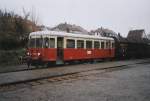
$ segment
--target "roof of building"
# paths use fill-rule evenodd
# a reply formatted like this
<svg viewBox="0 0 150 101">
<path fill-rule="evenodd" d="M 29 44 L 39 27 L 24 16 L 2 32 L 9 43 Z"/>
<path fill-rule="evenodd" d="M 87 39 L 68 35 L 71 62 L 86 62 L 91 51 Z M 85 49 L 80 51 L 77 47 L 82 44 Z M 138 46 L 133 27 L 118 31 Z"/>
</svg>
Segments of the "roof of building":
<svg viewBox="0 0 150 101">
<path fill-rule="evenodd" d="M 128 34 L 127 39 L 129 42 L 138 43 L 144 43 L 148 42 L 147 36 L 146 35 L 144 29 L 139 29 L 141 30 L 130 30 Z"/>
<path fill-rule="evenodd" d="M 52 31 L 62 31 L 74 33 L 78 33 L 89 34 L 87 33 L 89 32 L 80 26 L 74 25 L 76 24 L 71 25 L 73 24 L 63 23 L 61 23 L 55 27 L 51 28 Z"/>
</svg>

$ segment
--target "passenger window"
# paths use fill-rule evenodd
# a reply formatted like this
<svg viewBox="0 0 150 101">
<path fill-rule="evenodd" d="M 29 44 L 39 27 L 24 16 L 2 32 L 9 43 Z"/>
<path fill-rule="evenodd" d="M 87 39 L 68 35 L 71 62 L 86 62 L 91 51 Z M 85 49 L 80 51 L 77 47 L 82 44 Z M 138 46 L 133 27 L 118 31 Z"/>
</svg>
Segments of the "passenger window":
<svg viewBox="0 0 150 101">
<path fill-rule="evenodd" d="M 109 47 L 109 42 L 107 40 L 106 45 L 106 49 L 110 48 Z"/>
<path fill-rule="evenodd" d="M 86 48 L 92 48 L 92 41 L 86 41 Z"/>
<path fill-rule="evenodd" d="M 67 39 L 67 48 L 75 48 L 75 40 L 69 39 Z"/>
<path fill-rule="evenodd" d="M 94 41 L 94 48 L 100 48 L 100 44 L 99 41 Z"/>
<path fill-rule="evenodd" d="M 114 46 L 114 42 L 112 42 L 112 48 L 116 47 Z"/>
<path fill-rule="evenodd" d="M 82 40 L 77 40 L 77 48 L 84 48 L 84 41 Z"/>
<path fill-rule="evenodd" d="M 44 47 L 47 48 L 49 47 L 49 38 L 47 37 L 45 38 L 44 39 Z"/>
<path fill-rule="evenodd" d="M 104 49 L 104 42 L 101 42 L 101 48 Z"/>
<path fill-rule="evenodd" d="M 108 45 L 110 45 L 107 47 L 111 48 L 111 42 L 110 40 Z"/>
<path fill-rule="evenodd" d="M 55 38 L 50 38 L 50 48 L 55 48 Z"/>
</svg>

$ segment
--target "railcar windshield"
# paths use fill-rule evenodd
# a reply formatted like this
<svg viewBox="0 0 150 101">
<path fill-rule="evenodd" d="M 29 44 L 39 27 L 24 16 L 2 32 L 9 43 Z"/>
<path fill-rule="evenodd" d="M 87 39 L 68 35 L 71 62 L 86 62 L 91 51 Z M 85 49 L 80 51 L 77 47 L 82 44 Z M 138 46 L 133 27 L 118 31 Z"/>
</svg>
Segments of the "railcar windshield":
<svg viewBox="0 0 150 101">
<path fill-rule="evenodd" d="M 29 46 L 28 44 L 29 48 L 42 48 L 42 44 L 43 40 L 42 38 L 33 38 L 29 39 Z"/>
</svg>

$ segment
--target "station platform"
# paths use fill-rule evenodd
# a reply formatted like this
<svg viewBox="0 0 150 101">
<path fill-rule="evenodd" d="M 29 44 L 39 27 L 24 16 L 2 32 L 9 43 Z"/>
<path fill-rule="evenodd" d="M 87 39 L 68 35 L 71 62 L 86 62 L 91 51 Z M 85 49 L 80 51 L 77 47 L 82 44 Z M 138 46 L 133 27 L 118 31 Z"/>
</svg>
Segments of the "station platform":
<svg viewBox="0 0 150 101">
<path fill-rule="evenodd" d="M 135 64 L 139 63 L 150 62 L 150 59 L 135 59 L 137 60 L 133 60 L 117 61 L 102 62 L 91 64 L 84 64 L 70 65 L 60 66 L 59 68 L 59 66 L 55 68 L 56 67 L 52 68 L 36 69 L 32 70 L 22 71 L 14 72 L 4 73 L 0 73 L 0 86 L 5 85 L 17 83 L 26 82 L 36 80 L 52 77 L 62 76 L 64 75 L 76 73 L 80 72 L 84 72 L 92 70 L 100 69 L 104 69 L 109 68 L 122 66 Z"/>
</svg>

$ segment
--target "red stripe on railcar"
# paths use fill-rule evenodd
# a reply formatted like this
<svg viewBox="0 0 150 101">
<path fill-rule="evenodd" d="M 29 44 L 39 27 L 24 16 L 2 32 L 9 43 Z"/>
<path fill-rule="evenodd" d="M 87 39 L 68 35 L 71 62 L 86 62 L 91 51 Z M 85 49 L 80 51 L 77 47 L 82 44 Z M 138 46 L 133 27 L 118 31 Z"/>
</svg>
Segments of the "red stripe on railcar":
<svg viewBox="0 0 150 101">
<path fill-rule="evenodd" d="M 64 50 L 64 60 L 67 60 L 65 61 L 69 60 L 73 60 L 86 59 L 91 59 L 94 58 L 92 59 L 101 58 L 107 58 L 114 57 L 114 49 L 77 49 L 71 48 L 67 48 L 65 49 Z"/>
<path fill-rule="evenodd" d="M 43 53 L 43 59 L 41 60 L 46 61 L 56 61 L 57 55 L 57 49 L 55 48 L 44 48 L 43 51 L 42 55 Z"/>
<path fill-rule="evenodd" d="M 35 60 L 41 58 L 43 62 L 44 61 L 56 61 L 57 55 L 57 49 L 55 48 L 29 48 L 28 50 L 32 59 Z M 38 53 L 40 53 L 40 56 L 38 56 Z"/>
</svg>

